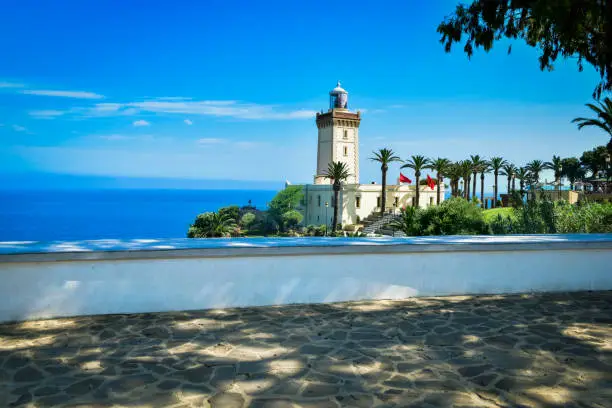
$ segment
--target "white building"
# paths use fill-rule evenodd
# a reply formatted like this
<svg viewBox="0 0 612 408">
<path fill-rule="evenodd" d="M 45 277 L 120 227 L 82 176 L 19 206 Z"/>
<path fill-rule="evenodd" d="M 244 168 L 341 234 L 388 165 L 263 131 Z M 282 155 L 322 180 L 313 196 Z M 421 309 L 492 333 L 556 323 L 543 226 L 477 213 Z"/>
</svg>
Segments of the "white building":
<svg viewBox="0 0 612 408">
<path fill-rule="evenodd" d="M 301 210 L 304 215 L 303 225 L 331 225 L 333 216 L 333 198 L 332 181 L 324 176 L 330 162 L 339 161 L 346 163 L 351 175 L 343 185 L 339 195 L 339 221 L 342 225 L 357 224 L 373 213 L 381 211 L 381 184 L 359 184 L 359 128 L 361 120 L 361 112 L 351 112 L 348 108 L 348 92 L 338 84 L 330 93 L 330 107 L 326 113 L 317 113 L 316 121 L 318 132 L 317 166 L 313 184 L 304 185 L 304 200 Z M 386 211 L 398 211 L 401 207 L 412 206 L 416 187 L 412 185 L 387 185 L 386 198 Z M 423 208 L 436 204 L 436 191 L 427 186 L 421 186 L 419 204 Z M 441 201 L 444 196 L 444 186 L 441 185 Z M 388 173 L 388 179 L 394 178 L 392 173 Z"/>
</svg>

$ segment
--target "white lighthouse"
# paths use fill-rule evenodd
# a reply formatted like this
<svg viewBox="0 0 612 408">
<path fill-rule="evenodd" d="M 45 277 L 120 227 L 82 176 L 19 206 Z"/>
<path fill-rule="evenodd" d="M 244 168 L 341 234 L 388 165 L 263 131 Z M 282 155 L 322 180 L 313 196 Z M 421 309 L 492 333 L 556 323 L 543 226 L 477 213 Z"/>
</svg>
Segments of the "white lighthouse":
<svg viewBox="0 0 612 408">
<path fill-rule="evenodd" d="M 359 184 L 359 137 L 360 113 L 350 112 L 348 108 L 348 93 L 338 82 L 336 87 L 330 93 L 330 101 L 328 113 L 317 113 L 316 122 L 318 129 L 317 168 L 314 181 L 315 184 L 329 184 L 330 180 L 324 177 L 330 163 L 336 161 L 345 163 L 351 176 L 344 183 L 349 184 Z"/>
<path fill-rule="evenodd" d="M 316 114 L 316 123 L 318 131 L 316 171 L 313 184 L 304 185 L 304 199 L 300 209 L 304 215 L 303 225 L 326 225 L 331 226 L 333 213 L 334 201 L 331 179 L 324 177 L 331 162 L 342 162 L 346 164 L 350 175 L 342 184 L 339 196 L 339 221 L 342 225 L 359 224 L 370 215 L 381 213 L 382 195 L 381 186 L 378 182 L 378 178 L 368 184 L 360 184 L 359 171 L 359 128 L 361 120 L 361 112 L 350 112 L 348 93 L 339 83 L 329 94 L 329 110 Z M 400 185 L 386 185 L 386 205 L 385 212 L 398 212 L 401 207 L 412 206 L 416 188 L 414 185 L 404 184 Z M 420 186 L 420 207 L 435 205 L 436 191 L 427 186 Z M 393 168 L 388 175 L 388 179 L 394 179 Z M 396 152 L 408 156 L 412 152 Z M 440 199 L 444 199 L 444 189 L 442 188 Z"/>
</svg>

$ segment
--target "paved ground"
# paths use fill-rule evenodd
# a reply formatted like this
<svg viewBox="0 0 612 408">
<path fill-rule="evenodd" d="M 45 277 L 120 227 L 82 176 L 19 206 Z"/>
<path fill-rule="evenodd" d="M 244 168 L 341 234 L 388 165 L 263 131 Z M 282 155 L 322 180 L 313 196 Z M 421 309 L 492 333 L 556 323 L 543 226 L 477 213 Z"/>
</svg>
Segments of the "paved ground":
<svg viewBox="0 0 612 408">
<path fill-rule="evenodd" d="M 385 301 L 150 314 L 102 316 L 38 321 L 0 326 L 0 406 L 50 406 L 295 407 L 447 406 L 462 407 L 612 407 L 612 292 L 589 293 L 509 296 L 423 298 L 403 301 Z"/>
</svg>

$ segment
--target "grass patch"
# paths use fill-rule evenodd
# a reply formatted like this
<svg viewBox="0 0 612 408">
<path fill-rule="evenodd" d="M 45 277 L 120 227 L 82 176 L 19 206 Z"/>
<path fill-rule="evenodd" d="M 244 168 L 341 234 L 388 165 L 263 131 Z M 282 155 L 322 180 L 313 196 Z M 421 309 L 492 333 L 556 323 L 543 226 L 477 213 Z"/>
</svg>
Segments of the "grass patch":
<svg viewBox="0 0 612 408">
<path fill-rule="evenodd" d="M 485 222 L 489 222 L 495 219 L 498 215 L 502 215 L 502 217 L 508 217 L 513 216 L 514 212 L 514 208 L 510 207 L 503 207 L 498 208 L 495 208 L 491 209 L 483 210 L 483 214 Z"/>
</svg>

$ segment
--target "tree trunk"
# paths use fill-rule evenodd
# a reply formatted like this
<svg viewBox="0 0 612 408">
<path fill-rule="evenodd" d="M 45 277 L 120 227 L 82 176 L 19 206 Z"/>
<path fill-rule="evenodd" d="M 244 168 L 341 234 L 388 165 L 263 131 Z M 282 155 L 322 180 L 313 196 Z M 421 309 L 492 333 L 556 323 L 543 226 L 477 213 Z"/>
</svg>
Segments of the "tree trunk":
<svg viewBox="0 0 612 408">
<path fill-rule="evenodd" d="M 473 172 L 473 179 L 472 194 L 472 198 L 476 198 L 477 196 L 477 191 L 476 187 L 477 183 L 477 172 Z"/>
<path fill-rule="evenodd" d="M 417 209 L 419 205 L 420 191 L 420 184 L 419 186 L 420 178 L 420 172 L 416 172 L 415 174 L 416 188 L 415 198 L 414 207 L 417 207 Z"/>
<path fill-rule="evenodd" d="M 498 173 L 496 170 L 494 173 L 494 193 L 493 204 L 492 208 L 497 208 L 497 204 L 498 186 Z"/>
<path fill-rule="evenodd" d="M 520 180 L 520 191 L 521 199 L 523 199 L 524 195 L 524 181 L 522 180 Z"/>
<path fill-rule="evenodd" d="M 334 211 L 333 215 L 332 232 L 335 232 L 337 227 L 338 221 L 338 200 L 339 196 L 340 186 L 339 184 L 334 183 L 333 187 L 334 195 Z M 327 219 L 326 222 L 327 224 Z"/>
<path fill-rule="evenodd" d="M 442 181 L 441 175 L 439 172 L 437 175 L 437 198 L 436 205 L 439 205 L 440 203 L 440 197 L 441 189 L 440 185 Z"/>
<path fill-rule="evenodd" d="M 466 181 L 466 199 L 469 200 L 470 198 L 470 193 L 471 177 L 469 174 Z"/>
<path fill-rule="evenodd" d="M 511 190 L 510 192 L 511 188 L 511 177 L 510 175 L 507 179 L 507 193 L 509 197 Z"/>
<path fill-rule="evenodd" d="M 512 178 L 512 191 L 513 193 L 516 189 L 515 188 L 515 184 L 516 178 L 514 175 Z"/>
<path fill-rule="evenodd" d="M 481 173 L 481 207 L 483 208 L 485 207 L 484 196 L 484 186 L 485 174 L 483 173 Z"/>
<path fill-rule="evenodd" d="M 389 166 L 384 165 L 382 167 L 381 165 L 382 177 L 382 185 L 381 206 L 381 216 L 383 216 L 385 211 L 386 205 L 386 178 L 388 167 Z"/>
</svg>

